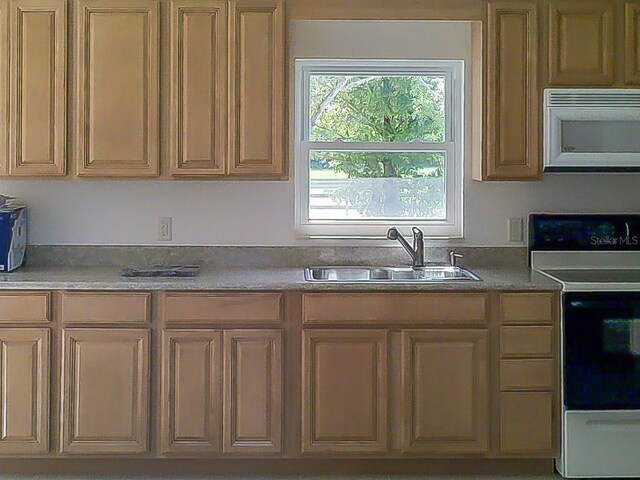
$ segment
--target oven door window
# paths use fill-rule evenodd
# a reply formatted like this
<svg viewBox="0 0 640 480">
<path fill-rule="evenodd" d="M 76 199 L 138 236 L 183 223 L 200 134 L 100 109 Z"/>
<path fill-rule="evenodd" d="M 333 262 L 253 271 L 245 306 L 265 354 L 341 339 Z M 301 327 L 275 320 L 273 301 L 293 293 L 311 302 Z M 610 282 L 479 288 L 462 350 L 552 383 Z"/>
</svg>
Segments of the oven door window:
<svg viewBox="0 0 640 480">
<path fill-rule="evenodd" d="M 613 294 L 581 293 L 569 293 L 564 296 L 564 396 L 566 408 L 574 410 L 640 409 L 640 294 L 625 293 Z"/>
</svg>

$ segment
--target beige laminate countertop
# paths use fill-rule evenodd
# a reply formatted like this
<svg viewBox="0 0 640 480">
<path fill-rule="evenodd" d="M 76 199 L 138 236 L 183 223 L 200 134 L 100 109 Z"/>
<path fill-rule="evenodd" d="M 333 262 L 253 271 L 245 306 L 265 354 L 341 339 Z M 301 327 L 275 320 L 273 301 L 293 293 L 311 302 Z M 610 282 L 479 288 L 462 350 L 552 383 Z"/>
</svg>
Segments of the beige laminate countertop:
<svg viewBox="0 0 640 480">
<path fill-rule="evenodd" d="M 199 276 L 194 278 L 121 278 L 119 267 L 46 267 L 28 266 L 14 272 L 0 274 L 0 290 L 180 290 L 283 290 L 328 291 L 444 291 L 505 290 L 540 291 L 561 290 L 560 284 L 541 274 L 526 268 L 498 269 L 471 269 L 484 280 L 480 282 L 469 281 L 422 283 L 322 283 L 304 281 L 304 268 L 201 268 Z"/>
</svg>

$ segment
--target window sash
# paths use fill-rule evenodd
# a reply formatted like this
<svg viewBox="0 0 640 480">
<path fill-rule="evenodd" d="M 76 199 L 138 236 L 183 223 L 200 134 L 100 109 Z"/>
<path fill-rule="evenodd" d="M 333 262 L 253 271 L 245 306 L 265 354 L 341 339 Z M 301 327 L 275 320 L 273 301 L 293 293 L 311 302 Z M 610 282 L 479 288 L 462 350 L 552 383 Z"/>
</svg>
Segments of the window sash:
<svg viewBox="0 0 640 480">
<path fill-rule="evenodd" d="M 392 223 L 405 233 L 410 234 L 410 225 L 425 228 L 427 237 L 440 238 L 462 238 L 463 196 L 463 91 L 463 61 L 355 60 L 296 60 L 296 127 L 295 166 L 296 193 L 295 212 L 296 235 L 307 238 L 385 238 L 386 229 Z M 445 177 L 446 220 L 432 220 L 411 218 L 383 219 L 363 219 L 355 221 L 329 220 L 309 220 L 310 188 L 310 152 L 315 150 L 369 152 L 381 151 L 394 152 L 425 152 L 446 151 Z M 399 76 L 412 75 L 441 75 L 445 77 L 445 142 L 431 142 L 420 140 L 409 142 L 355 142 L 339 140 L 332 142 L 312 142 L 308 140 L 310 131 L 309 98 L 309 78 L 314 74 Z"/>
</svg>

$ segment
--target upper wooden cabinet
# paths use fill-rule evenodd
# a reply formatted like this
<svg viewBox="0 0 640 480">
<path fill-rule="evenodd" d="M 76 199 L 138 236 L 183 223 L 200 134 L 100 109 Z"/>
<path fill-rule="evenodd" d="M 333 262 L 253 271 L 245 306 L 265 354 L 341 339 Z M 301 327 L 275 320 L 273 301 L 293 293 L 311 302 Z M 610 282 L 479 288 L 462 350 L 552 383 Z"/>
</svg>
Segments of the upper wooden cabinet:
<svg viewBox="0 0 640 480">
<path fill-rule="evenodd" d="M 66 0 L 13 0 L 10 4 L 11 11 L 10 22 L 10 99 L 9 174 L 18 176 L 29 175 L 64 175 L 66 171 L 66 24 Z"/>
<path fill-rule="evenodd" d="M 142 453 L 148 451 L 149 399 L 150 331 L 143 329 L 68 329 L 63 332 L 63 356 L 61 394 L 62 407 L 61 418 L 61 451 L 65 454 L 129 454 Z"/>
<path fill-rule="evenodd" d="M 225 173 L 227 98 L 227 1 L 207 0 L 181 0 L 171 2 L 171 77 L 170 130 L 171 174 L 175 176 L 186 175 L 220 175 Z"/>
<path fill-rule="evenodd" d="M 402 336 L 403 422 L 402 451 L 413 453 L 462 453 L 483 452 L 488 450 L 488 377 L 487 373 L 488 357 L 488 334 L 486 330 L 431 330 L 403 331 Z"/>
<path fill-rule="evenodd" d="M 8 31 L 8 4 L 4 2 L 0 2 L 0 107 L 0 176 L 6 175 L 8 171 L 8 125 L 7 90 L 8 70 L 7 66 L 8 60 L 8 41 L 7 37 Z"/>
<path fill-rule="evenodd" d="M 541 142 L 540 90 L 538 84 L 538 5 L 536 1 L 520 2 L 489 2 L 486 26 L 486 124 L 485 128 L 486 142 L 485 156 L 480 175 L 475 179 L 484 180 L 538 180 L 541 173 Z"/>
<path fill-rule="evenodd" d="M 284 5 L 282 1 L 262 0 L 231 0 L 230 5 L 230 28 L 229 35 L 230 57 L 229 114 L 228 118 L 229 134 L 228 172 L 232 175 L 259 176 L 285 176 L 286 163 L 284 156 L 285 108 L 284 37 Z"/>
<path fill-rule="evenodd" d="M 597 86 L 614 84 L 614 4 L 609 0 L 559 0 L 550 2 L 548 5 L 549 85 Z"/>
<path fill-rule="evenodd" d="M 49 452 L 49 390 L 50 378 L 49 329 L 11 328 L 0 330 L 0 377 L 2 381 L 0 392 L 0 455 L 16 454 L 43 454 Z"/>
<path fill-rule="evenodd" d="M 82 176 L 120 177 L 125 176 L 156 176 L 159 172 L 159 5 L 158 0 L 78 0 L 75 10 L 76 38 L 76 94 L 77 108 L 75 117 L 77 174 Z"/>
<path fill-rule="evenodd" d="M 636 1 L 630 2 L 626 2 L 625 7 L 625 82 L 630 85 L 636 85 L 640 84 L 640 1 Z"/>
</svg>

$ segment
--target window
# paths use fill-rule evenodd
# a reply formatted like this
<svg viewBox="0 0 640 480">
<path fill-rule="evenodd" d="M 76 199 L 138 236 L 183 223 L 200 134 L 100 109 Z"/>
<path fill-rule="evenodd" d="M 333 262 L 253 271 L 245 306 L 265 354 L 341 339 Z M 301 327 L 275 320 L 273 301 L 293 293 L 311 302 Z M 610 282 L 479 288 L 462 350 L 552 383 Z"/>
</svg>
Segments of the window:
<svg viewBox="0 0 640 480">
<path fill-rule="evenodd" d="M 296 60 L 296 231 L 301 236 L 352 237 L 383 237 L 389 226 L 407 227 L 418 224 L 429 237 L 458 237 L 462 235 L 463 133 L 463 61 L 368 60 L 304 60 Z"/>
</svg>

